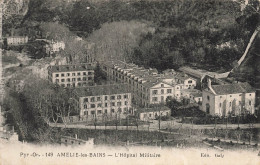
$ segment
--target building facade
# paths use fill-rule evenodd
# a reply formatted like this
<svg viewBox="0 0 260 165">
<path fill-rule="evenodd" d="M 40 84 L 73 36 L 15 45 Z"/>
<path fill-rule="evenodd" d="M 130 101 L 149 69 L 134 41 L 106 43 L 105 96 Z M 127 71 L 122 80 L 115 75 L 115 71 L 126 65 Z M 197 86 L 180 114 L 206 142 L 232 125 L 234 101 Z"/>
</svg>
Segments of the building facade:
<svg viewBox="0 0 260 165">
<path fill-rule="evenodd" d="M 56 41 L 56 42 L 52 40 L 47 46 L 46 44 L 46 53 L 50 55 L 51 54 L 56 53 L 54 52 L 59 52 L 60 50 L 64 50 L 65 48 L 65 43 L 62 41 Z"/>
<path fill-rule="evenodd" d="M 11 36 L 6 38 L 7 40 L 7 45 L 10 45 L 8 46 L 13 45 L 19 45 L 28 43 L 28 36 Z"/>
<path fill-rule="evenodd" d="M 101 68 L 105 73 L 108 79 L 113 81 L 127 84 L 129 90 L 132 94 L 133 99 L 134 103 L 140 106 L 147 107 L 152 104 L 157 104 L 165 102 L 168 97 L 174 97 L 174 88 L 173 83 L 176 81 L 172 75 L 158 74 L 158 71 L 155 69 L 149 68 L 151 69 L 146 69 L 138 66 L 134 64 L 128 64 L 124 62 L 120 61 L 107 61 L 101 64 Z"/>
<path fill-rule="evenodd" d="M 92 64 L 79 64 L 75 65 L 59 65 L 49 66 L 48 69 L 48 78 L 50 82 L 57 84 L 63 87 L 80 87 L 85 86 L 94 85 L 94 68 L 90 65 Z"/>
<path fill-rule="evenodd" d="M 208 86 L 208 88 L 204 89 L 202 93 L 202 110 L 209 114 L 213 115 L 224 116 L 231 115 L 250 114 L 254 114 L 255 112 L 255 90 L 247 83 L 228 84 L 222 85 L 211 85 L 211 81 L 209 81 Z"/>
<path fill-rule="evenodd" d="M 127 89 L 125 84 L 113 84 L 111 85 L 94 86 L 90 87 L 78 88 L 73 92 L 73 97 L 80 116 L 100 116 L 104 115 L 113 116 L 120 113 L 121 114 L 133 114 L 134 112 L 131 106 L 132 105 L 131 98 L 132 100 L 131 94 Z"/>
<path fill-rule="evenodd" d="M 146 121 L 158 119 L 158 117 L 169 116 L 167 117 L 171 116 L 171 109 L 167 107 L 161 107 L 157 108 L 147 108 L 139 109 L 137 112 L 140 120 L 142 121 Z"/>
<path fill-rule="evenodd" d="M 177 75 L 176 77 L 175 75 L 176 83 L 179 84 L 183 84 L 183 89 L 194 89 L 196 86 L 196 79 L 190 77 L 186 75 Z"/>
<path fill-rule="evenodd" d="M 183 97 L 189 100 L 189 103 L 196 103 L 201 104 L 202 102 L 202 92 L 200 90 L 194 89 L 186 89 L 182 91 L 182 93 Z"/>
</svg>

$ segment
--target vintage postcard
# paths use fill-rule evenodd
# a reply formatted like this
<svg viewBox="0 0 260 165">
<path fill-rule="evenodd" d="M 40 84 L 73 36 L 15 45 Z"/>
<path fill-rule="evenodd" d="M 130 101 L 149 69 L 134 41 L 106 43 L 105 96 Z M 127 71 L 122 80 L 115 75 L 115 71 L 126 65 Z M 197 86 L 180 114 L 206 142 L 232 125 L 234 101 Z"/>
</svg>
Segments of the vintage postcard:
<svg viewBox="0 0 260 165">
<path fill-rule="evenodd" d="M 0 165 L 101 165 L 106 164 L 121 165 L 227 165 L 231 164 L 242 165 L 260 165 L 260 152 L 258 144 L 260 139 L 260 0 L 254 0 L 0 0 Z"/>
</svg>

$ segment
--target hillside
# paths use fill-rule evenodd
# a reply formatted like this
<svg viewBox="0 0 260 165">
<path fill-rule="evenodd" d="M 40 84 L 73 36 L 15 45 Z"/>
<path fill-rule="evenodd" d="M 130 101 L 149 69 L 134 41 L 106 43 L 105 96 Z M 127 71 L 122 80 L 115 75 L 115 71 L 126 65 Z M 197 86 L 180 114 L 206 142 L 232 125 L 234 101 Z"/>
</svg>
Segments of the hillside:
<svg viewBox="0 0 260 165">
<path fill-rule="evenodd" d="M 232 1 L 213 0 L 201 1 L 178 0 L 172 1 L 170 0 L 160 1 L 87 1 L 83 0 L 71 3 L 60 3 L 60 1 L 53 1 L 35 0 L 30 2 L 29 10 L 23 21 L 24 23 L 33 22 L 58 22 L 67 26 L 81 36 L 88 37 L 96 30 L 100 29 L 104 23 L 124 21 L 149 21 L 155 29 L 155 33 L 147 36 L 143 35 L 140 43 L 132 51 L 131 56 L 127 55 L 129 60 L 148 67 L 155 67 L 160 70 L 168 68 L 175 68 L 186 63 L 192 63 L 203 66 L 206 64 L 216 69 L 221 69 L 228 70 L 233 67 L 232 63 L 240 57 L 255 26 L 251 22 L 257 22 L 255 18 L 247 15 L 251 20 L 249 24 L 243 23 L 244 17 L 242 17 L 241 7 L 239 3 Z M 149 44 L 154 49 L 151 54 Z M 226 43 L 232 46 L 222 46 Z M 168 62 L 161 68 L 163 62 Z"/>
<path fill-rule="evenodd" d="M 243 53 L 254 30 L 259 24 L 259 13 L 254 13 L 252 7 L 256 8 L 259 7 L 259 2 L 255 0 L 247 1 L 251 7 L 243 6 L 236 1 L 209 0 L 203 1 L 198 0 L 194 1 L 186 0 L 182 0 L 146 1 L 142 0 L 138 1 L 97 1 L 93 0 L 89 1 L 84 0 L 80 0 L 76 2 L 67 2 L 61 3 L 61 0 L 52 1 L 48 0 L 31 0 L 29 4 L 29 9 L 20 26 L 33 26 L 37 28 L 43 22 L 55 22 L 67 27 L 73 32 L 91 42 L 96 43 L 99 52 L 96 56 L 96 59 L 100 59 L 100 54 L 105 55 L 107 50 L 109 50 L 106 56 L 110 58 L 124 59 L 146 67 L 154 67 L 161 71 L 170 68 L 176 69 L 183 65 L 193 65 L 208 70 L 225 72 L 231 70 Z M 115 29 L 119 29 L 118 35 L 124 33 L 129 37 L 128 29 L 123 26 L 112 29 L 109 27 L 121 23 L 121 25 L 136 22 L 149 23 L 149 27 L 154 29 L 152 33 L 137 33 L 133 42 L 125 44 L 130 46 L 123 46 L 122 39 L 116 40 L 121 46 L 113 46 L 112 38 L 116 35 L 110 35 L 109 30 L 114 34 Z M 100 42 L 97 42 L 103 34 L 106 38 Z M 127 48 L 126 52 L 121 50 Z"/>
<path fill-rule="evenodd" d="M 258 34 L 247 56 L 243 62 L 239 67 L 235 69 L 231 76 L 236 78 L 237 80 L 244 81 L 248 81 L 253 85 L 259 90 L 260 88 L 260 47 L 259 49 L 260 41 L 260 34 Z"/>
</svg>

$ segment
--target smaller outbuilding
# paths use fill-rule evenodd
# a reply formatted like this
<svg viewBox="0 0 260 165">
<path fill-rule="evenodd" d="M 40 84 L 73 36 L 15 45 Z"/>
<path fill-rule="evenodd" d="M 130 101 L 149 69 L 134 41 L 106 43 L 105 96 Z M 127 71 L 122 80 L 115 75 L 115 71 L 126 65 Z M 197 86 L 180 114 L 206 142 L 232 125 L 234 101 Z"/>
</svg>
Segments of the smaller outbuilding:
<svg viewBox="0 0 260 165">
<path fill-rule="evenodd" d="M 146 108 L 138 109 L 137 112 L 138 115 L 140 120 L 143 121 L 154 120 L 158 118 L 158 117 L 162 117 L 165 116 L 163 117 L 171 116 L 171 109 L 165 106 L 164 107 L 160 107 Z"/>
</svg>

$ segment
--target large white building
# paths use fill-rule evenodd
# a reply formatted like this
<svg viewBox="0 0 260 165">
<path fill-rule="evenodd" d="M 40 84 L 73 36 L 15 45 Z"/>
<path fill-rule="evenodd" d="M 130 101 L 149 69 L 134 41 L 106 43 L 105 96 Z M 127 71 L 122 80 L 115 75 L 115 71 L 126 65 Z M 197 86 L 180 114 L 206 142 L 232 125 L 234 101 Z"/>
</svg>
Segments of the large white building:
<svg viewBox="0 0 260 165">
<path fill-rule="evenodd" d="M 73 95 L 74 101 L 76 102 L 76 106 L 78 109 L 80 116 L 100 116 L 105 114 L 109 116 L 114 116 L 114 115 L 119 113 L 124 114 L 132 114 L 134 113 L 132 108 L 131 107 L 131 94 L 128 90 L 125 84 L 113 84 L 113 85 L 91 86 L 82 88 L 78 88 L 74 90 Z"/>
<path fill-rule="evenodd" d="M 59 65 L 49 66 L 48 69 L 48 78 L 50 82 L 58 84 L 63 87 L 78 87 L 92 85 L 94 84 L 94 68 L 90 65 L 92 64 L 78 64 L 74 65 Z"/>
<path fill-rule="evenodd" d="M 11 37 L 6 37 L 7 41 L 7 45 L 10 45 L 8 46 L 13 45 L 19 45 L 28 43 L 28 36 L 9 36 Z"/>
<path fill-rule="evenodd" d="M 152 104 L 156 104 L 165 102 L 168 97 L 174 97 L 174 85 L 175 79 L 173 75 L 163 74 L 158 74 L 158 71 L 155 69 L 147 69 L 138 66 L 134 64 L 128 64 L 124 62 L 120 61 L 107 61 L 101 64 L 101 68 L 106 74 L 108 79 L 117 82 L 124 83 L 128 84 L 128 88 L 132 94 L 133 99 L 135 103 L 140 106 L 144 106 L 146 107 Z"/>
<path fill-rule="evenodd" d="M 211 82 L 209 78 L 208 88 L 207 86 L 207 88 L 203 90 L 202 97 L 202 110 L 209 114 L 214 115 L 223 116 L 227 116 L 228 114 L 233 115 L 238 115 L 244 113 L 244 114 L 248 113 L 253 114 L 255 113 L 255 90 L 247 83 L 228 84 L 220 85 L 211 85 Z"/>
</svg>

